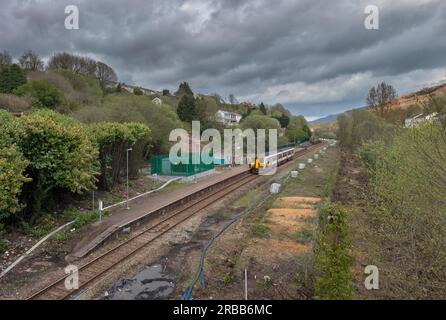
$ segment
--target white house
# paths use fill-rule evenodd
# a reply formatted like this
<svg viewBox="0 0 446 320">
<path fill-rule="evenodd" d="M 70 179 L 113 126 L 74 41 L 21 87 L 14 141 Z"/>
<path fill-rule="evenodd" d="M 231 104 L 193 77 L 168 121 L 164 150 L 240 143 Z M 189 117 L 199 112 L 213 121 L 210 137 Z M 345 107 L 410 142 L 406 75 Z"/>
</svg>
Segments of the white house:
<svg viewBox="0 0 446 320">
<path fill-rule="evenodd" d="M 412 128 L 424 122 L 428 122 L 427 121 L 431 122 L 435 120 L 438 114 L 437 112 L 430 114 L 422 114 L 424 113 L 415 116 L 411 118 L 406 119 L 405 122 L 405 128 Z"/>
<path fill-rule="evenodd" d="M 217 121 L 226 125 L 233 125 L 237 124 L 241 121 L 242 117 L 242 115 L 232 112 L 220 110 L 218 110 L 215 117 Z"/>
<path fill-rule="evenodd" d="M 161 105 L 162 104 L 162 100 L 158 97 L 157 97 L 153 99 L 152 102 L 158 105 Z"/>
</svg>

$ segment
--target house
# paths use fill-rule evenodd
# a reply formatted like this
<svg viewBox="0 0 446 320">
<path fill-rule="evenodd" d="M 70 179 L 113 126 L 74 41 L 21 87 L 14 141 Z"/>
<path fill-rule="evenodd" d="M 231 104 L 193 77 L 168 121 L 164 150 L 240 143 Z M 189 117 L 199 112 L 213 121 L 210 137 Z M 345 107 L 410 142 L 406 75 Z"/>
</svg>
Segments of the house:
<svg viewBox="0 0 446 320">
<path fill-rule="evenodd" d="M 161 99 L 158 97 L 157 97 L 153 99 L 152 102 L 158 105 L 161 105 L 163 103 Z"/>
<path fill-rule="evenodd" d="M 425 113 L 419 114 L 411 118 L 406 119 L 405 122 L 405 128 L 412 128 L 424 122 L 430 121 L 428 122 L 431 122 L 438 118 L 438 113 L 434 112 L 436 113 L 428 114 L 423 114 Z"/>
<path fill-rule="evenodd" d="M 256 105 L 249 102 L 243 102 L 238 105 L 242 108 L 246 108 L 248 110 L 256 110 L 257 108 L 257 106 Z"/>
<path fill-rule="evenodd" d="M 242 115 L 232 112 L 220 110 L 218 110 L 215 117 L 217 121 L 226 125 L 234 125 L 240 123 L 241 119 L 242 119 Z"/>
</svg>

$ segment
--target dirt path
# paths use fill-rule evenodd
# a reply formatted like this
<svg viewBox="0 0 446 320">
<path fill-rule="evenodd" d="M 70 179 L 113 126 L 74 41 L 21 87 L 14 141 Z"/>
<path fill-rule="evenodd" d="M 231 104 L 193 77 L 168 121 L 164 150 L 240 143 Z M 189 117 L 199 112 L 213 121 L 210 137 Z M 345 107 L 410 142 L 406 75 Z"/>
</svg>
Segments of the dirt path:
<svg viewBox="0 0 446 320">
<path fill-rule="evenodd" d="M 341 154 L 341 163 L 333 200 L 341 203 L 347 209 L 349 222 L 351 242 L 351 250 L 353 258 L 353 264 L 351 270 L 355 290 L 354 299 L 373 299 L 388 298 L 384 282 L 385 284 L 385 274 L 380 271 L 380 280 L 381 286 L 380 290 L 366 290 L 364 283 L 365 277 L 364 270 L 366 266 L 376 264 L 378 252 L 382 249 L 380 245 L 372 233 L 374 227 L 371 223 L 371 218 L 366 205 L 365 196 L 367 188 L 367 178 L 359 160 L 349 151 L 343 150 Z"/>
</svg>

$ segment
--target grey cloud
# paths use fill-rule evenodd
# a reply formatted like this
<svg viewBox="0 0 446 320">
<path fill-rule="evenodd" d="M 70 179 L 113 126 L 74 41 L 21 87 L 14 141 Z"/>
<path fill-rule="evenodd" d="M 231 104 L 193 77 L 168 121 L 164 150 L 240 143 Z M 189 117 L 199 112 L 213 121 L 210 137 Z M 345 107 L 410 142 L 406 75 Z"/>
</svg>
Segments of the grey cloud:
<svg viewBox="0 0 446 320">
<path fill-rule="evenodd" d="M 195 90 L 205 93 L 218 92 L 225 96 L 231 93 L 259 102 L 264 99 L 267 103 L 284 102 L 292 109 L 310 116 L 316 116 L 350 108 L 355 102 L 360 104 L 367 89 L 382 79 L 398 84 L 402 78 L 415 71 L 431 75 L 445 66 L 446 34 L 446 3 L 440 0 L 424 1 L 407 0 L 403 1 L 377 0 L 381 15 L 380 31 L 367 31 L 363 26 L 365 6 L 369 4 L 368 0 L 346 0 L 334 1 L 312 0 L 245 0 L 135 0 L 123 2 L 116 0 L 44 0 L 10 1 L 0 0 L 0 49 L 6 49 L 16 56 L 31 48 L 47 58 L 54 52 L 67 50 L 100 58 L 115 68 L 120 76 L 120 80 L 156 89 L 176 87 L 180 81 L 189 81 Z M 69 4 L 79 5 L 81 30 L 76 31 L 64 30 L 64 7 Z M 330 97 L 334 94 L 326 84 L 333 83 L 335 79 L 343 79 L 347 83 L 336 88 L 344 93 L 331 100 L 323 99 L 309 103 L 305 94 L 294 91 L 307 89 Z M 398 90 L 412 90 L 421 84 L 416 78 L 409 77 Z M 275 88 L 279 91 L 265 94 Z"/>
</svg>

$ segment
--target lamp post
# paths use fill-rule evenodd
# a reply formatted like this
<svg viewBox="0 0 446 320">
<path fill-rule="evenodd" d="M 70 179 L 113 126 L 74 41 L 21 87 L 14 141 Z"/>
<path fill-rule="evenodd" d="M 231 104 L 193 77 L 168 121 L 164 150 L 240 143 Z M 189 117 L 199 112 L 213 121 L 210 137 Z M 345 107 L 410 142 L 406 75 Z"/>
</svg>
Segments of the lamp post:
<svg viewBox="0 0 446 320">
<path fill-rule="evenodd" d="M 128 210 L 130 209 L 129 204 L 129 152 L 132 151 L 132 148 L 130 148 L 126 150 L 126 177 L 126 199 L 127 197 L 126 205 L 126 209 Z"/>
</svg>

